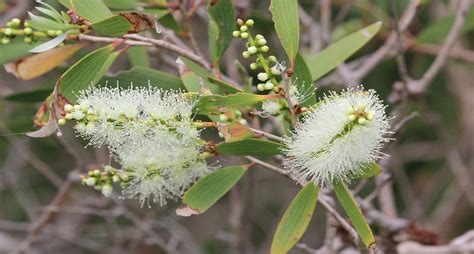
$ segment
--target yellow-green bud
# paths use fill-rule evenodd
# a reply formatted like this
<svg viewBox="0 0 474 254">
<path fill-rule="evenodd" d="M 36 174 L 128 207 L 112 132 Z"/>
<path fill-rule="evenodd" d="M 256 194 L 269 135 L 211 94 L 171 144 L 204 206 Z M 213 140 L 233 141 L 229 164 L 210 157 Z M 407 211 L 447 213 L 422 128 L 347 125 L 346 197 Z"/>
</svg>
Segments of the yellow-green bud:
<svg viewBox="0 0 474 254">
<path fill-rule="evenodd" d="M 229 118 L 224 114 L 220 114 L 219 116 L 219 120 L 223 122 L 225 122 L 229 120 Z"/>
<path fill-rule="evenodd" d="M 255 54 L 257 52 L 257 48 L 254 46 L 252 46 L 248 48 L 248 52 L 251 54 Z"/>
<path fill-rule="evenodd" d="M 268 61 L 271 62 L 276 62 L 277 60 L 278 59 L 274 56 L 272 55 L 268 57 Z"/>
<path fill-rule="evenodd" d="M 21 20 L 17 18 L 13 18 L 10 22 L 12 27 L 17 27 L 21 24 Z"/>
<path fill-rule="evenodd" d="M 264 39 L 264 36 L 260 34 L 258 34 L 255 36 L 255 40 L 259 40 Z"/>
<path fill-rule="evenodd" d="M 107 184 L 103 186 L 102 187 L 102 191 L 101 189 L 102 194 L 106 197 L 110 197 L 112 195 L 113 189 L 111 185 Z"/>
<path fill-rule="evenodd" d="M 258 68 L 258 64 L 256 63 L 251 63 L 250 65 L 250 69 L 255 70 Z"/>
<path fill-rule="evenodd" d="M 13 30 L 9 28 L 7 28 L 4 30 L 4 34 L 7 36 L 11 36 L 13 34 Z"/>
<path fill-rule="evenodd" d="M 367 121 L 367 119 L 363 117 L 361 117 L 358 119 L 358 123 L 361 124 L 365 124 Z"/>
<path fill-rule="evenodd" d="M 33 34 L 33 32 L 32 28 L 26 27 L 28 28 L 24 28 L 23 31 L 25 35 L 29 35 Z"/>
<path fill-rule="evenodd" d="M 58 120 L 58 124 L 61 125 L 65 125 L 66 123 L 66 119 L 62 118 Z"/>
<path fill-rule="evenodd" d="M 257 85 L 257 89 L 260 91 L 265 91 L 265 84 L 263 83 L 261 83 Z"/>
<path fill-rule="evenodd" d="M 266 90 L 272 90 L 274 86 L 275 85 L 271 82 L 269 82 L 265 83 L 265 86 L 264 86 Z"/>
<path fill-rule="evenodd" d="M 52 30 L 49 30 L 45 33 L 50 37 L 54 37 L 56 35 L 56 31 Z"/>
<path fill-rule="evenodd" d="M 241 32 L 239 31 L 233 31 L 232 35 L 235 37 L 239 37 L 241 34 Z"/>
<path fill-rule="evenodd" d="M 89 177 L 84 180 L 86 181 L 84 181 L 86 185 L 90 186 L 94 186 L 96 183 L 97 182 L 95 178 L 93 177 Z"/>
<path fill-rule="evenodd" d="M 248 124 L 246 119 L 241 119 L 240 118 L 239 123 L 243 125 L 247 125 Z"/>
<path fill-rule="evenodd" d="M 275 67 L 271 67 L 270 72 L 274 75 L 281 75 L 281 71 L 277 68 L 274 66 Z"/>
<path fill-rule="evenodd" d="M 354 114 L 350 114 L 348 117 L 350 121 L 352 121 L 356 120 L 357 116 Z"/>
<path fill-rule="evenodd" d="M 58 36 L 63 34 L 63 31 L 59 30 L 57 30 L 56 32 L 55 30 L 55 35 Z"/>
<path fill-rule="evenodd" d="M 249 19 L 244 23 L 248 26 L 250 26 L 250 27 L 254 25 L 254 20 L 250 19 Z"/>
<path fill-rule="evenodd" d="M 240 34 L 240 37 L 243 39 L 247 39 L 249 36 L 250 35 L 246 32 L 244 32 Z"/>
<path fill-rule="evenodd" d="M 260 50 L 263 52 L 268 52 L 269 51 L 269 47 L 265 45 L 265 46 L 260 47 Z"/>
<path fill-rule="evenodd" d="M 244 51 L 242 54 L 243 57 L 245 58 L 249 58 L 251 54 L 247 51 Z"/>
<path fill-rule="evenodd" d="M 26 20 L 25 22 L 24 20 L 24 26 L 25 28 L 30 27 L 31 27 L 31 23 L 30 22 Z"/>
<path fill-rule="evenodd" d="M 248 27 L 244 25 L 240 27 L 240 31 L 245 32 L 249 31 L 248 30 Z"/>
<path fill-rule="evenodd" d="M 258 80 L 263 81 L 264 81 L 268 80 L 269 76 L 267 73 L 263 72 L 259 73 L 257 76 Z"/>
<path fill-rule="evenodd" d="M 262 38 L 262 39 L 257 40 L 257 44 L 260 46 L 266 45 L 267 41 L 266 40 Z"/>
<path fill-rule="evenodd" d="M 72 112 L 74 108 L 71 104 L 67 104 L 64 106 L 64 110 L 67 112 Z"/>
<path fill-rule="evenodd" d="M 373 120 L 374 116 L 374 113 L 372 111 L 368 111 L 366 117 L 368 121 Z"/>
<path fill-rule="evenodd" d="M 6 37 L 2 38 L 2 42 L 1 40 L 2 44 L 6 44 L 10 43 L 10 39 Z"/>
<path fill-rule="evenodd" d="M 31 43 L 32 42 L 32 38 L 30 37 L 24 37 L 24 42 L 27 43 Z"/>
</svg>

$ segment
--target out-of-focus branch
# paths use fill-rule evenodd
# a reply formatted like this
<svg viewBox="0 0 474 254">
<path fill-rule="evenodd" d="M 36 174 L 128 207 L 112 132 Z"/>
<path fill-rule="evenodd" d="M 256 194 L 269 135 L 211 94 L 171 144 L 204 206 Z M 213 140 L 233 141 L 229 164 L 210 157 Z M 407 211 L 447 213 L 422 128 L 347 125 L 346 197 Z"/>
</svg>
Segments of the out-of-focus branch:
<svg viewBox="0 0 474 254">
<path fill-rule="evenodd" d="M 467 14 L 472 3 L 472 0 L 461 0 L 457 9 L 455 16 L 456 17 L 448 35 L 435 60 L 428 69 L 419 80 L 413 81 L 408 84 L 408 91 L 413 94 L 419 94 L 424 92 L 434 78 L 445 64 L 449 55 L 450 50 L 454 45 L 458 38 L 463 26 Z"/>
</svg>

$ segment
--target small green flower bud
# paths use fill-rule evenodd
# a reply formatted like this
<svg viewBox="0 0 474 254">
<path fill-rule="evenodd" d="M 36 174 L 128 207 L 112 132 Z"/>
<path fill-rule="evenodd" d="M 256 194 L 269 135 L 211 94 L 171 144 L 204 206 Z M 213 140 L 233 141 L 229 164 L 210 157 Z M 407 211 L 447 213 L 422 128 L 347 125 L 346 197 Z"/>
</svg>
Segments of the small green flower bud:
<svg viewBox="0 0 474 254">
<path fill-rule="evenodd" d="M 254 46 L 252 46 L 248 48 L 248 52 L 251 54 L 255 54 L 257 52 L 257 48 Z"/>
<path fill-rule="evenodd" d="M 250 65 L 250 69 L 255 70 L 258 68 L 258 64 L 256 63 L 251 63 Z"/>
<path fill-rule="evenodd" d="M 7 22 L 6 25 L 6 27 L 11 27 L 12 26 L 11 22 Z"/>
<path fill-rule="evenodd" d="M 263 83 L 261 83 L 257 85 L 257 89 L 260 91 L 265 91 L 265 84 Z"/>
<path fill-rule="evenodd" d="M 372 111 L 368 111 L 366 117 L 368 121 L 373 120 L 374 116 L 374 113 Z"/>
<path fill-rule="evenodd" d="M 93 171 L 93 175 L 97 177 L 99 177 L 101 175 L 99 169 L 98 171 L 97 169 Z"/>
<path fill-rule="evenodd" d="M 220 121 L 225 122 L 229 120 L 229 118 L 224 114 L 220 114 L 219 119 Z"/>
<path fill-rule="evenodd" d="M 9 28 L 8 28 L 4 30 L 4 34 L 7 36 L 11 36 L 13 34 L 13 30 Z"/>
<path fill-rule="evenodd" d="M 16 27 L 15 28 L 19 26 L 21 24 L 21 20 L 17 18 L 13 18 L 10 22 L 12 27 Z"/>
<path fill-rule="evenodd" d="M 1 40 L 2 44 L 6 44 L 10 43 L 10 39 L 6 37 L 2 38 L 2 42 Z"/>
<path fill-rule="evenodd" d="M 102 191 L 101 189 L 102 194 L 106 197 L 110 197 L 112 195 L 113 189 L 111 185 L 107 184 L 103 186 L 102 187 Z"/>
<path fill-rule="evenodd" d="M 84 181 L 87 186 L 93 186 L 95 185 L 97 181 L 96 182 L 96 178 L 93 177 L 89 177 L 84 180 L 86 181 Z"/>
<path fill-rule="evenodd" d="M 268 52 L 269 51 L 269 47 L 265 45 L 265 46 L 260 47 L 260 51 L 263 52 Z"/>
<path fill-rule="evenodd" d="M 245 23 L 246 25 L 250 27 L 254 25 L 254 20 L 250 19 L 248 19 Z"/>
<path fill-rule="evenodd" d="M 54 37 L 56 35 L 56 31 L 52 30 L 49 30 L 45 33 L 50 37 Z"/>
<path fill-rule="evenodd" d="M 234 36 L 232 37 L 238 37 L 242 34 L 241 33 L 240 31 L 233 31 L 232 35 Z"/>
<path fill-rule="evenodd" d="M 25 35 L 29 35 L 33 34 L 33 32 L 32 28 L 26 27 L 28 28 L 24 28 L 23 31 Z"/>
<path fill-rule="evenodd" d="M 362 124 L 362 125 L 366 123 L 367 121 L 367 119 L 363 117 L 360 117 L 358 120 L 358 124 Z"/>
<path fill-rule="evenodd" d="M 245 58 L 249 58 L 251 55 L 248 51 L 244 51 L 242 54 L 243 57 Z"/>
<path fill-rule="evenodd" d="M 267 73 L 262 72 L 257 75 L 258 80 L 263 81 L 264 81 L 268 80 L 269 76 Z"/>
<path fill-rule="evenodd" d="M 25 37 L 24 40 L 25 43 L 32 43 L 32 38 L 30 37 Z"/>
<path fill-rule="evenodd" d="M 354 114 L 350 114 L 348 117 L 349 120 L 352 121 L 356 120 L 357 116 Z"/>
<path fill-rule="evenodd" d="M 267 82 L 266 84 L 265 82 L 264 88 L 267 90 L 272 90 L 274 86 L 275 85 L 271 82 Z"/>
<path fill-rule="evenodd" d="M 65 104 L 64 109 L 66 112 L 72 112 L 74 108 L 71 104 Z"/>
<path fill-rule="evenodd" d="M 281 71 L 277 68 L 274 66 L 273 68 L 272 66 L 270 70 L 273 75 L 281 75 Z"/>
<path fill-rule="evenodd" d="M 65 125 L 66 123 L 66 119 L 62 118 L 58 120 L 58 124 L 61 125 Z"/>
<path fill-rule="evenodd" d="M 116 173 L 116 169 L 108 165 L 104 167 L 105 172 L 107 172 L 107 173 L 112 175 Z"/>
<path fill-rule="evenodd" d="M 267 41 L 264 39 L 260 39 L 258 40 L 257 41 L 257 45 L 262 46 L 266 45 Z"/>
<path fill-rule="evenodd" d="M 268 61 L 273 63 L 277 61 L 277 58 L 274 56 L 272 55 L 268 57 Z"/>
<path fill-rule="evenodd" d="M 129 180 L 129 176 L 126 174 L 121 174 L 119 175 L 120 179 L 124 182 L 127 182 Z"/>
<path fill-rule="evenodd" d="M 248 31 L 248 27 L 244 25 L 240 27 L 240 31 L 243 32 L 247 32 Z"/>
<path fill-rule="evenodd" d="M 240 34 L 240 37 L 243 39 L 247 39 L 249 36 L 250 35 L 246 32 L 244 32 Z"/>
<path fill-rule="evenodd" d="M 246 119 L 241 119 L 240 118 L 239 123 L 243 125 L 247 125 L 248 123 Z"/>
<path fill-rule="evenodd" d="M 116 175 L 115 174 L 112 178 L 112 181 L 115 183 L 120 181 L 120 177 Z"/>
<path fill-rule="evenodd" d="M 260 34 L 258 34 L 255 36 L 255 40 L 259 40 L 264 39 L 264 36 Z"/>
<path fill-rule="evenodd" d="M 236 110 L 235 113 L 236 116 L 240 117 L 242 114 L 242 112 L 238 110 Z"/>
<path fill-rule="evenodd" d="M 30 22 L 26 20 L 25 22 L 24 20 L 24 26 L 25 28 L 30 27 L 31 27 L 31 23 Z"/>
<path fill-rule="evenodd" d="M 243 20 L 239 18 L 238 20 L 237 18 L 237 22 L 239 26 L 240 26 L 244 25 L 244 21 Z"/>
<path fill-rule="evenodd" d="M 63 31 L 59 30 L 57 30 L 56 32 L 55 30 L 55 35 L 58 36 L 63 34 Z"/>
</svg>

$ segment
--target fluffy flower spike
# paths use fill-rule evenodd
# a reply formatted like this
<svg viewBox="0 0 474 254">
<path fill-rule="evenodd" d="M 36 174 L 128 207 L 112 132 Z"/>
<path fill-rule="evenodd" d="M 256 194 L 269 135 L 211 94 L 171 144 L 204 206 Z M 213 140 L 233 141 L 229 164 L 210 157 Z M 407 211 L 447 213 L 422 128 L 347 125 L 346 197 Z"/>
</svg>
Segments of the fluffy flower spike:
<svg viewBox="0 0 474 254">
<path fill-rule="evenodd" d="M 353 177 L 361 174 L 364 166 L 380 158 L 384 155 L 380 150 L 389 139 L 385 137 L 389 132 L 390 127 L 385 112 L 385 107 L 374 91 L 359 91 L 350 89 L 340 94 L 332 93 L 324 98 L 314 111 L 306 115 L 301 124 L 297 126 L 292 137 L 286 139 L 287 148 L 285 151 L 287 158 L 284 164 L 287 169 L 295 173 L 300 182 L 311 181 L 318 185 L 330 184 L 335 181 L 348 181 Z"/>
</svg>

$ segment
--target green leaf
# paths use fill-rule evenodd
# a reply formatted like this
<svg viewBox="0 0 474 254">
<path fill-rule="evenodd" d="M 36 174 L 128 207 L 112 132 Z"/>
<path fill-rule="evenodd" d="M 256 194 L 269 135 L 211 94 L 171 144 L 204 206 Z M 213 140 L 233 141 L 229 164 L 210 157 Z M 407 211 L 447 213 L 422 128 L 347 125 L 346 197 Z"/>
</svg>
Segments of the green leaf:
<svg viewBox="0 0 474 254">
<path fill-rule="evenodd" d="M 225 143 L 221 143 L 215 146 L 218 153 L 231 155 L 246 156 L 270 156 L 274 155 L 281 154 L 281 150 L 284 146 L 282 144 L 271 141 L 260 139 L 250 138 L 252 139 L 247 139 L 233 142 Z"/>
<path fill-rule="evenodd" d="M 196 106 L 196 112 L 199 114 L 219 114 L 221 113 L 220 109 L 223 107 L 241 107 L 252 106 L 259 102 L 269 99 L 283 98 L 278 95 L 259 95 L 255 94 L 238 92 L 238 93 L 233 94 L 225 96 L 217 95 L 213 95 L 205 96 L 201 97 L 201 98 Z"/>
<path fill-rule="evenodd" d="M 315 88 L 311 73 L 303 57 L 298 53 L 295 60 L 294 74 L 292 76 L 292 80 L 295 85 L 300 93 L 306 95 L 307 100 L 302 103 L 302 106 L 310 106 L 316 103 Z"/>
<path fill-rule="evenodd" d="M 184 86 L 180 79 L 175 76 L 162 71 L 152 69 L 143 67 L 135 67 L 131 69 L 126 71 L 119 71 L 116 75 L 103 77 L 98 84 L 105 85 L 106 83 L 116 85 L 127 87 L 133 84 L 135 86 L 148 86 L 148 85 L 164 89 L 165 90 L 185 90 Z"/>
<path fill-rule="evenodd" d="M 377 163 L 373 162 L 365 166 L 362 170 L 362 174 L 358 175 L 352 179 L 360 179 L 369 178 L 378 175 L 382 170 L 382 168 Z"/>
<path fill-rule="evenodd" d="M 36 102 L 40 102 L 44 101 L 53 91 L 49 88 L 47 89 L 40 89 L 33 91 L 16 93 L 5 97 L 2 99 L 6 100 L 18 102 L 30 102 L 28 103 Z"/>
<path fill-rule="evenodd" d="M 185 65 L 190 70 L 185 70 L 181 72 L 181 78 L 187 90 L 191 92 L 201 93 L 203 86 L 208 89 L 214 94 L 218 94 L 222 93 L 221 89 L 216 85 L 210 82 L 209 79 L 213 77 L 212 73 L 198 64 L 193 61 L 189 59 L 184 57 L 180 57 L 180 59 Z"/>
<path fill-rule="evenodd" d="M 149 68 L 150 66 L 149 57 L 148 52 L 146 47 L 142 47 L 136 46 L 135 47 L 131 47 L 127 50 L 128 56 L 128 58 L 132 66 L 137 67 L 144 67 Z"/>
<path fill-rule="evenodd" d="M 114 45 L 108 45 L 108 46 L 98 49 L 90 53 L 77 62 L 66 71 L 60 78 L 59 93 L 72 103 L 76 101 L 79 91 L 84 90 L 91 85 L 95 85 L 105 74 L 112 64 L 113 62 L 120 53 L 120 51 L 114 52 Z"/>
<path fill-rule="evenodd" d="M 248 168 L 244 166 L 234 166 L 230 167 L 226 167 L 218 170 L 202 178 L 196 183 L 184 194 L 183 199 L 184 204 L 200 213 L 204 212 L 208 209 L 230 190 L 240 179 L 244 174 Z"/>
<path fill-rule="evenodd" d="M 219 60 L 229 45 L 232 39 L 232 33 L 235 29 L 235 22 L 236 18 L 233 6 L 231 0 L 221 0 L 217 1 L 211 1 L 211 2 L 208 8 L 209 20 L 209 45 L 212 61 L 215 65 L 218 64 Z"/>
<path fill-rule="evenodd" d="M 44 42 L 45 41 L 39 41 L 35 43 L 30 45 L 30 44 L 24 42 L 22 37 L 17 37 L 13 39 L 12 39 L 10 43 L 6 44 L 0 44 L 0 65 L 4 64 L 25 56 L 29 54 L 29 50 L 30 50 Z"/>
<path fill-rule="evenodd" d="M 60 3 L 70 9 L 75 9 L 78 15 L 85 18 L 93 23 L 106 19 L 114 15 L 107 6 L 100 0 L 60 0 Z"/>
<path fill-rule="evenodd" d="M 103 0 L 104 3 L 110 8 L 114 9 L 127 10 L 134 9 L 139 3 L 139 1 L 137 0 Z"/>
<path fill-rule="evenodd" d="M 231 94 L 237 93 L 240 92 L 244 92 L 239 88 L 234 86 L 229 83 L 226 82 L 212 77 L 208 77 L 208 80 L 213 84 L 217 85 L 224 93 Z"/>
<path fill-rule="evenodd" d="M 118 15 L 116 15 L 100 21 L 92 24 L 91 27 L 96 31 L 101 34 L 109 36 L 117 36 L 127 34 L 127 32 L 131 30 L 133 26 L 125 17 Z"/>
<path fill-rule="evenodd" d="M 294 65 L 295 58 L 298 52 L 299 46 L 299 42 L 300 30 L 299 26 L 298 5 L 297 0 L 272 0 L 271 2 L 270 9 L 277 34 L 280 39 L 281 43 L 287 54 L 291 64 L 292 68 Z"/>
<path fill-rule="evenodd" d="M 370 247 L 371 245 L 375 244 L 375 239 L 372 232 L 363 215 L 359 207 L 346 185 L 341 182 L 333 183 L 333 188 L 340 203 L 343 208 L 348 216 L 351 222 L 355 229 L 358 233 L 366 247 Z"/>
<path fill-rule="evenodd" d="M 307 229 L 313 214 L 316 205 L 319 192 L 319 188 L 310 182 L 297 194 L 286 211 L 278 225 L 277 229 L 273 238 L 271 249 L 271 254 L 286 254 L 299 240 Z"/>
<path fill-rule="evenodd" d="M 311 72 L 313 80 L 317 80 L 330 71 L 337 67 L 341 63 L 343 62 L 367 43 L 371 40 L 380 29 L 382 24 L 381 22 L 377 22 L 353 33 L 334 43 L 319 53 L 315 55 L 306 58 L 306 62 Z"/>
<path fill-rule="evenodd" d="M 434 22 L 428 26 L 417 36 L 416 41 L 419 43 L 441 43 L 445 39 L 454 23 L 455 16 L 448 16 L 438 20 Z M 461 31 L 461 35 L 462 35 L 474 29 L 474 8 L 471 8 L 465 19 L 465 22 Z"/>
</svg>

